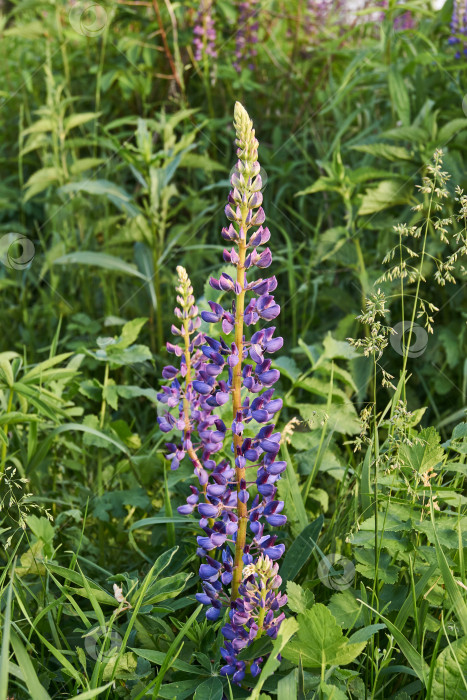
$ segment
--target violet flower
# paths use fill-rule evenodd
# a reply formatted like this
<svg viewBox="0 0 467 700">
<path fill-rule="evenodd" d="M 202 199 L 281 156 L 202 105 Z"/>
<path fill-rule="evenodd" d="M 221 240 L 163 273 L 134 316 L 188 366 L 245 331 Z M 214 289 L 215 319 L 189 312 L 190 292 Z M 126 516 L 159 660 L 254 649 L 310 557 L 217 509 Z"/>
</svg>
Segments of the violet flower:
<svg viewBox="0 0 467 700">
<path fill-rule="evenodd" d="M 305 33 L 312 43 L 316 42 L 317 37 L 321 34 L 326 24 L 329 15 L 330 5 L 327 0 L 308 0 L 306 6 L 304 22 Z"/>
<path fill-rule="evenodd" d="M 197 335 L 192 342 L 188 336 L 199 328 L 191 288 L 183 287 L 178 314 L 183 320 L 183 328 L 172 331 L 185 337 L 185 350 L 174 350 L 182 359 L 180 373 L 185 379 L 185 388 L 181 386 L 172 365 L 163 371 L 173 381 L 161 393 L 176 416 L 169 412 L 160 421 L 162 431 L 177 428 L 182 431 L 182 444 L 168 443 L 168 457 L 175 469 L 186 453 L 193 463 L 201 489 L 191 485 L 186 505 L 177 508 L 181 514 L 190 514 L 197 508 L 203 535 L 197 536 L 198 554 L 203 560 L 199 570 L 204 590 L 195 597 L 207 607 L 206 616 L 210 621 L 218 620 L 224 608 L 229 610 L 229 621 L 221 628 L 226 641 L 221 653 L 225 662 L 220 673 L 232 676 L 235 683 L 241 683 L 248 669 L 253 676 L 260 672 L 261 657 L 248 664 L 237 658 L 238 652 L 264 634 L 275 638 L 284 615 L 279 612 L 287 598 L 277 590 L 281 583 L 276 562 L 284 552 L 284 547 L 268 529 L 285 525 L 284 503 L 276 498 L 276 483 L 286 466 L 285 462 L 276 460 L 280 446 L 280 434 L 271 421 L 282 406 L 282 400 L 273 398 L 273 386 L 279 378 L 279 371 L 271 367 L 270 355 L 282 347 L 283 339 L 274 335 L 275 328 L 271 326 L 256 330 L 248 340 L 244 333 L 245 327 L 274 320 L 281 311 L 272 294 L 278 284 L 275 277 L 247 280 L 247 271 L 269 268 L 272 258 L 269 248 L 262 248 L 270 239 L 262 206 L 260 166 L 257 159 L 258 144 L 251 120 L 242 105 L 236 102 L 234 116 L 238 161 L 231 178 L 232 187 L 225 212 L 231 223 L 222 230 L 222 237 L 234 246 L 224 252 L 224 260 L 237 268 L 235 279 L 225 273 L 209 280 L 212 288 L 234 296 L 229 306 L 209 301 L 210 310 L 200 313 L 206 323 L 221 323 L 223 335 L 217 340 L 204 335 L 200 346 Z M 215 410 L 228 402 L 232 405 L 232 420 L 226 425 Z"/>
<path fill-rule="evenodd" d="M 194 57 L 196 61 L 201 61 L 204 56 L 209 56 L 213 58 L 217 58 L 216 41 L 216 33 L 212 10 L 213 4 L 212 0 L 200 0 L 199 7 L 195 22 L 193 43 L 194 49 Z"/>
<path fill-rule="evenodd" d="M 254 70 L 254 64 L 253 60 L 257 54 L 256 44 L 258 43 L 258 32 L 259 28 L 258 13 L 259 13 L 258 0 L 244 0 L 238 3 L 238 11 L 237 30 L 235 40 L 235 59 L 233 65 L 237 72 L 241 72 L 246 63 L 249 70 Z"/>
<path fill-rule="evenodd" d="M 466 42 L 461 40 L 460 36 L 465 36 L 467 33 L 467 0 L 454 0 L 452 17 L 450 25 L 451 35 L 448 40 L 449 45 L 463 44 L 463 51 L 464 56 L 467 56 L 467 46 Z M 454 58 L 461 58 L 461 51 L 457 51 Z"/>
</svg>

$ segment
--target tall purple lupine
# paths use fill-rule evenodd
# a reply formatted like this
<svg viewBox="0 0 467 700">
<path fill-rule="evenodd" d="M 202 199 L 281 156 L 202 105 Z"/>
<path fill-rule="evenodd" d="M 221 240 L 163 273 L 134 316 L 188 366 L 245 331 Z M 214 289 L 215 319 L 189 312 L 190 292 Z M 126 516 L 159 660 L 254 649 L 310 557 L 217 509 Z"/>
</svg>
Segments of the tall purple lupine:
<svg viewBox="0 0 467 700">
<path fill-rule="evenodd" d="M 223 335 L 218 340 L 206 336 L 200 348 L 203 358 L 187 359 L 196 348 L 185 337 L 185 354 L 181 365 L 194 370 L 193 376 L 185 369 L 185 390 L 181 389 L 172 366 L 163 370 L 173 385 L 164 389 L 163 395 L 172 396 L 172 408 L 180 407 L 178 420 L 171 416 L 160 419 L 161 430 L 181 429 L 184 436 L 176 457 L 171 459 L 173 468 L 187 452 L 194 465 L 202 489 L 192 486 L 186 504 L 177 508 L 181 514 L 190 514 L 197 508 L 203 534 L 197 538 L 198 554 L 204 559 L 199 570 L 204 592 L 197 594 L 197 599 L 207 606 L 206 618 L 213 621 L 219 618 L 223 608 L 228 609 L 229 621 L 221 628 L 226 642 L 221 652 L 225 663 L 220 673 L 233 676 L 234 683 L 241 683 L 247 670 L 247 664 L 236 655 L 264 633 L 275 639 L 284 616 L 280 611 L 287 597 L 279 592 L 281 581 L 276 562 L 284 553 L 284 544 L 277 544 L 277 535 L 265 532 L 265 526 L 280 527 L 286 523 L 282 501 L 276 499 L 276 482 L 286 467 L 286 462 L 276 460 L 280 444 L 280 433 L 274 431 L 273 416 L 282 408 L 282 400 L 273 398 L 273 386 L 279 378 L 279 371 L 271 368 L 271 360 L 265 356 L 282 348 L 283 339 L 274 335 L 275 327 L 266 327 L 256 331 L 247 339 L 243 331 L 261 320 L 268 322 L 279 316 L 280 310 L 271 293 L 278 286 L 275 277 L 247 281 L 247 270 L 264 269 L 270 266 L 272 258 L 269 248 L 257 250 L 270 239 L 262 206 L 260 166 L 257 159 L 258 144 L 251 119 L 241 104 L 236 102 L 234 116 L 238 161 L 231 178 L 232 187 L 225 212 L 231 223 L 222 230 L 222 237 L 234 246 L 224 252 L 224 260 L 237 268 L 236 280 L 224 272 L 219 279 L 210 278 L 211 287 L 234 296 L 229 309 L 210 301 L 210 310 L 200 313 L 206 323 L 221 323 Z M 232 422 L 227 426 L 216 414 L 216 408 L 229 402 L 232 407 Z M 252 676 L 260 672 L 260 658 L 248 664 Z M 216 460 L 215 454 L 222 451 L 233 454 Z M 169 443 L 169 457 L 178 448 Z M 188 306 L 188 302 L 182 302 L 182 316 Z"/>
<path fill-rule="evenodd" d="M 467 45 L 465 40 L 461 40 L 461 36 L 467 36 L 467 0 L 454 0 L 452 17 L 450 26 L 451 34 L 448 41 L 450 45 L 462 44 L 463 54 L 467 57 Z M 462 53 L 458 50 L 455 55 L 456 58 L 460 58 Z"/>
<path fill-rule="evenodd" d="M 213 16 L 213 4 L 212 0 L 200 0 L 198 11 L 195 22 L 193 43 L 194 47 L 194 57 L 196 61 L 201 61 L 204 56 L 209 56 L 213 58 L 217 58 L 216 41 L 216 33 Z"/>
<path fill-rule="evenodd" d="M 258 0 L 242 0 L 238 5 L 238 13 L 237 28 L 235 40 L 235 59 L 233 64 L 237 72 L 241 72 L 242 68 L 246 65 L 250 70 L 254 69 L 253 59 L 257 54 L 256 44 L 258 43 L 258 33 L 259 27 L 258 14 L 259 10 L 258 5 Z"/>
</svg>

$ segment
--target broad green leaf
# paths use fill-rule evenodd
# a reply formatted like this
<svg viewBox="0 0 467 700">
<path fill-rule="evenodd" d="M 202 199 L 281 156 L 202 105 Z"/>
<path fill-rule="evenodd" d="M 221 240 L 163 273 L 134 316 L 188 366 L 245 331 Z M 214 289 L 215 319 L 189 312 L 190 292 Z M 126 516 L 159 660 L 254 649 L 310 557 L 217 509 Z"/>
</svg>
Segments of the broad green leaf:
<svg viewBox="0 0 467 700">
<path fill-rule="evenodd" d="M 350 590 L 347 590 L 334 594 L 331 599 L 327 607 L 332 613 L 339 625 L 345 629 L 349 629 L 361 626 L 363 624 L 362 613 L 362 605 L 356 599 Z"/>
<path fill-rule="evenodd" d="M 358 213 L 359 216 L 364 216 L 382 211 L 387 208 L 397 205 L 405 204 L 410 201 L 411 189 L 411 185 L 399 180 L 385 180 L 379 182 L 376 187 L 367 189 L 363 196 Z"/>
<path fill-rule="evenodd" d="M 310 590 L 302 588 L 301 586 L 291 581 L 287 581 L 287 603 L 289 608 L 296 613 L 305 613 L 307 609 L 311 608 L 314 602 L 314 595 Z"/>
<path fill-rule="evenodd" d="M 212 677 L 207 680 L 200 685 L 198 687 L 194 695 L 194 700 L 220 700 L 224 697 L 223 686 L 222 682 L 219 677 Z"/>
<path fill-rule="evenodd" d="M 445 700 L 446 697 L 450 700 L 465 700 L 467 697 L 467 635 L 462 638 L 449 642 L 448 646 L 440 653 L 436 661 L 432 687 L 432 696 L 433 700 Z"/>
<path fill-rule="evenodd" d="M 331 612 L 323 604 L 316 604 L 312 609 L 298 615 L 299 630 L 297 636 L 293 641 L 289 642 L 282 653 L 283 657 L 296 664 L 301 660 L 304 667 L 318 669 L 332 665 L 346 665 L 355 659 L 361 652 L 366 642 L 354 644 L 349 643 Z"/>
</svg>

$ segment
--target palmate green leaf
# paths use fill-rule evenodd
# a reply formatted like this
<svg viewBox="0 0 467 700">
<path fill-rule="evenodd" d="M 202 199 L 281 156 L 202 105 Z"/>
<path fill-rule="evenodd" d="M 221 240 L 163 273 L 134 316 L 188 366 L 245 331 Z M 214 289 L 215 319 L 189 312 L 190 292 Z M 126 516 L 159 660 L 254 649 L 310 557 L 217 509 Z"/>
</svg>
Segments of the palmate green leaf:
<svg viewBox="0 0 467 700">
<path fill-rule="evenodd" d="M 402 466 L 408 466 L 416 472 L 421 474 L 433 468 L 443 460 L 444 456 L 444 451 L 440 444 L 440 436 L 434 427 L 430 427 L 420 431 L 413 445 L 402 444 L 399 449 L 399 454 Z"/>
<path fill-rule="evenodd" d="M 354 644 L 349 643 L 331 612 L 323 604 L 316 604 L 312 609 L 298 615 L 297 619 L 299 626 L 298 634 L 295 639 L 288 643 L 282 653 L 283 657 L 296 664 L 301 660 L 304 667 L 318 669 L 332 665 L 346 665 L 355 659 L 361 652 L 365 646 L 365 642 Z"/>
<path fill-rule="evenodd" d="M 287 605 L 294 613 L 305 613 L 307 609 L 311 608 L 314 603 L 314 595 L 310 590 L 306 589 L 292 581 L 287 581 L 286 591 L 287 589 Z"/>
<path fill-rule="evenodd" d="M 467 700 L 467 635 L 460 639 L 450 642 L 446 648 L 441 652 L 436 660 L 432 688 L 432 700 L 445 700 L 446 697 L 450 700 Z"/>
</svg>

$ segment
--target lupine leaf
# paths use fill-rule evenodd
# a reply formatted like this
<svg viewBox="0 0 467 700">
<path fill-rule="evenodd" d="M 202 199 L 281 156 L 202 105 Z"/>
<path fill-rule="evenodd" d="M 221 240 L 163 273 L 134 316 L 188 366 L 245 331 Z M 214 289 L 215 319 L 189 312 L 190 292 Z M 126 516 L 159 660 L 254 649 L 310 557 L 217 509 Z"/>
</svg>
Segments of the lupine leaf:
<svg viewBox="0 0 467 700">
<path fill-rule="evenodd" d="M 296 664 L 300 658 L 305 667 L 318 669 L 332 665 L 346 665 L 355 659 L 362 652 L 366 642 L 354 644 L 349 643 L 331 612 L 323 604 L 316 604 L 312 609 L 298 615 L 299 630 L 297 636 L 293 641 L 289 642 L 282 653 L 283 657 Z"/>
</svg>

